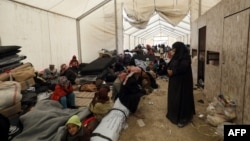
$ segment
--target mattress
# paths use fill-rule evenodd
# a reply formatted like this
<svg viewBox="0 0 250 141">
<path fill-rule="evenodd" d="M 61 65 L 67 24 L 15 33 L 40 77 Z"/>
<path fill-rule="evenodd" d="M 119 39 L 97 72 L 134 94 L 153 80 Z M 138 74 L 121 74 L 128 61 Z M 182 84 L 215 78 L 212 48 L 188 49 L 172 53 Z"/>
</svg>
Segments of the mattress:
<svg viewBox="0 0 250 141">
<path fill-rule="evenodd" d="M 80 74 L 83 75 L 97 75 L 104 72 L 105 70 L 115 62 L 115 58 L 114 57 L 110 58 L 106 57 L 104 58 L 98 58 L 90 63 L 86 65 L 82 68 L 80 68 Z"/>
<path fill-rule="evenodd" d="M 8 56 L 0 58 L 0 66 L 1 68 L 4 67 L 17 63 L 27 58 L 25 57 L 27 56 L 21 55 L 11 55 L 9 56 Z"/>
<path fill-rule="evenodd" d="M 21 46 L 11 45 L 9 46 L 0 46 L 0 58 L 12 55 L 16 55 L 15 54 L 20 52 L 20 50 L 18 50 L 22 47 Z"/>
</svg>

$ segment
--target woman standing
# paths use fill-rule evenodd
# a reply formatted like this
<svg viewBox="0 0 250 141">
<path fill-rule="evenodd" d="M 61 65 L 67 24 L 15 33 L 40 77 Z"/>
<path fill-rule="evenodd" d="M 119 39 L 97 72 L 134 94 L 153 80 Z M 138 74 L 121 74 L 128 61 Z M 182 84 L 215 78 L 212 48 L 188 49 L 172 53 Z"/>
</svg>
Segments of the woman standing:
<svg viewBox="0 0 250 141">
<path fill-rule="evenodd" d="M 181 42 L 175 42 L 172 47 L 173 56 L 170 62 L 169 63 L 167 72 L 169 77 L 168 92 L 168 101 L 167 114 L 166 116 L 172 123 L 177 124 L 178 127 L 183 127 L 191 121 L 195 113 L 195 109 L 193 91 L 193 81 L 192 74 L 191 61 L 191 57 L 189 54 L 187 47 Z"/>
</svg>

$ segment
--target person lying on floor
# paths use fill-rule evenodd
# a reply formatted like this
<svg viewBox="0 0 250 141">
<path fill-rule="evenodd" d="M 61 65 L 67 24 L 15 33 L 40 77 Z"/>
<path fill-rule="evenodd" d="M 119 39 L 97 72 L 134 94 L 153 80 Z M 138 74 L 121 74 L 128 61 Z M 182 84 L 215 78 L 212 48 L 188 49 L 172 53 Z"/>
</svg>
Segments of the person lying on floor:
<svg viewBox="0 0 250 141">
<path fill-rule="evenodd" d="M 73 88 L 70 82 L 67 78 L 68 77 L 62 76 L 61 75 L 58 79 L 58 83 L 56 84 L 55 89 L 51 97 L 52 100 L 54 100 L 58 101 L 62 104 L 63 108 L 76 108 L 75 103 L 75 94 L 73 92 Z"/>
</svg>

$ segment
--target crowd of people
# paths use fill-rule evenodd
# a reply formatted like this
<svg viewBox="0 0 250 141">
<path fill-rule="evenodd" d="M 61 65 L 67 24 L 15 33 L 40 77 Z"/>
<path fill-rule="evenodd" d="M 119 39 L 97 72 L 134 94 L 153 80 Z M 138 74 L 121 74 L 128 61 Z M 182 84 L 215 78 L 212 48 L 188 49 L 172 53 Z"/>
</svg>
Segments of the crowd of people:
<svg viewBox="0 0 250 141">
<path fill-rule="evenodd" d="M 132 56 L 129 61 L 125 63 L 124 60 L 125 60 L 124 56 L 118 57 L 117 61 L 112 68 L 114 73 L 116 76 L 112 84 L 112 94 L 111 98 L 107 95 L 111 91 L 109 85 L 101 85 L 97 90 L 89 106 L 89 111 L 92 113 L 82 122 L 77 115 L 72 115 L 65 125 L 65 132 L 61 140 L 64 141 L 86 141 L 90 139 L 91 133 L 98 125 L 102 119 L 112 108 L 112 101 L 114 102 L 119 98 L 120 102 L 130 111 L 130 114 L 142 119 L 146 116 L 139 112 L 138 107 L 141 97 L 151 93 L 153 89 L 157 89 L 158 85 L 155 80 L 158 76 L 164 76 L 168 77 L 167 109 L 166 116 L 171 122 L 181 128 L 188 124 L 192 119 L 195 113 L 195 109 L 193 91 L 193 84 L 191 62 L 191 57 L 188 49 L 184 43 L 176 41 L 168 51 L 168 62 L 164 56 L 164 51 L 160 50 L 159 49 L 160 57 L 155 57 L 155 60 L 146 62 L 146 69 L 140 66 L 135 65 L 133 58 Z M 75 84 L 75 80 L 78 74 L 79 63 L 75 55 L 74 55 L 68 64 L 62 64 L 59 72 L 52 63 L 48 68 L 46 68 L 41 76 L 48 84 L 50 90 L 52 90 L 51 100 L 58 101 L 64 109 L 69 108 L 76 108 L 74 91 L 72 86 Z M 140 54 L 145 52 L 149 55 L 155 56 L 155 48 L 147 45 L 144 51 L 142 47 L 138 46 L 132 51 Z"/>
</svg>

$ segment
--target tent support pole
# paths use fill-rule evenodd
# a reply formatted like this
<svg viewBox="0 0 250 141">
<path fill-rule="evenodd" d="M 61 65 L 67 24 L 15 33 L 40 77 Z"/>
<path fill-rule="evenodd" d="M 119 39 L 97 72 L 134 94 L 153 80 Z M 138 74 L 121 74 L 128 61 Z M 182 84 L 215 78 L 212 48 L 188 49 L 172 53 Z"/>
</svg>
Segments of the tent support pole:
<svg viewBox="0 0 250 141">
<path fill-rule="evenodd" d="M 97 5 L 83 14 L 76 19 L 76 20 L 80 20 L 85 17 L 87 16 L 98 9 L 102 7 L 106 4 L 112 0 L 106 0 L 102 2 Z"/>
<path fill-rule="evenodd" d="M 115 15 L 115 20 L 114 18 L 115 22 L 115 38 L 116 36 L 115 43 L 116 47 L 114 48 L 116 48 L 116 52 L 120 51 L 119 50 L 118 45 L 118 30 L 117 32 L 118 25 L 117 27 L 118 22 L 117 19 L 118 21 L 117 16 L 117 5 L 115 4 L 117 4 L 116 0 L 114 0 L 114 9 L 115 13 L 114 11 Z"/>
<path fill-rule="evenodd" d="M 79 60 L 82 64 L 82 58 L 81 43 L 80 24 L 80 20 L 87 16 L 93 12 L 100 8 L 112 0 L 106 0 L 102 2 L 97 5 L 88 11 L 83 14 L 77 18 L 76 17 L 76 22 L 77 36 L 77 40 L 78 52 Z"/>
<path fill-rule="evenodd" d="M 81 41 L 80 26 L 80 21 L 78 20 L 76 20 L 76 26 L 77 38 L 77 42 L 78 56 L 79 62 L 82 63 L 82 56 L 81 45 Z"/>
</svg>

